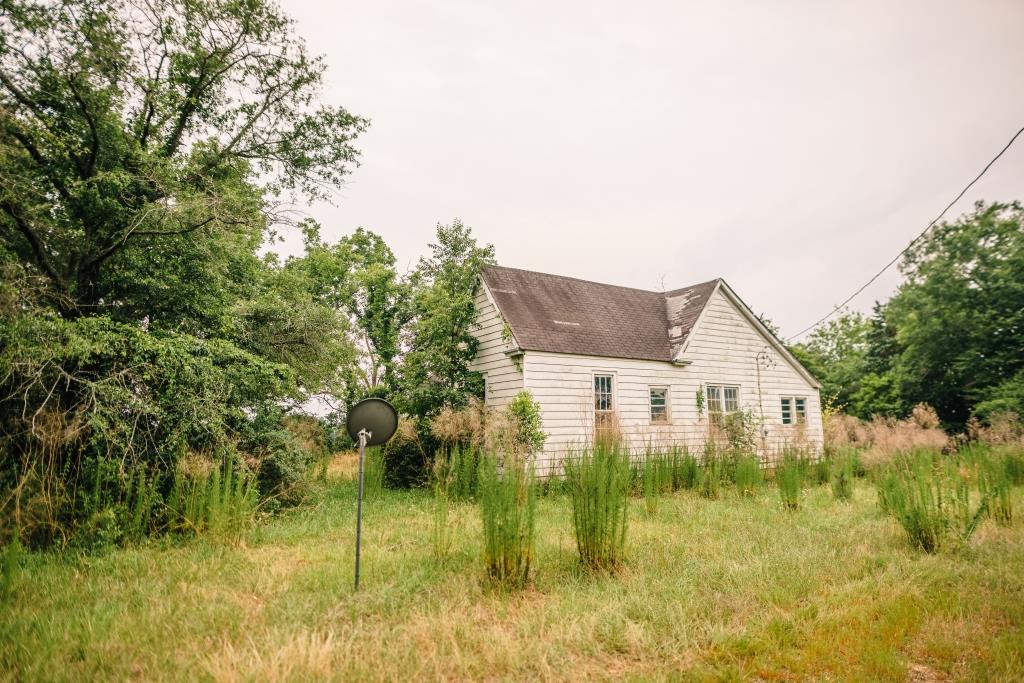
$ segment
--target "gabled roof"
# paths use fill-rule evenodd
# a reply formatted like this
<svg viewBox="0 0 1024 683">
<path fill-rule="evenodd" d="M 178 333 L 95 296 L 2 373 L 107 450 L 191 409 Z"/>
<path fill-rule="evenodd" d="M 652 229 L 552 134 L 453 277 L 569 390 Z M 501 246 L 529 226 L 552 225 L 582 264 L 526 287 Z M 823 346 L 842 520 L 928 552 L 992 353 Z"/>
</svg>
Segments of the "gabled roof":
<svg viewBox="0 0 1024 683">
<path fill-rule="evenodd" d="M 821 387 L 815 379 L 722 279 L 717 279 L 666 292 L 656 292 L 593 282 L 574 278 L 498 266 L 486 266 L 480 276 L 489 295 L 509 326 L 519 349 L 578 355 L 676 362 L 684 361 L 686 343 L 714 291 L 721 291 L 750 323 L 812 386 Z"/>
<path fill-rule="evenodd" d="M 688 335 L 719 281 L 715 280 L 670 292 L 655 292 L 593 282 L 567 277 L 489 265 L 483 269 L 481 277 L 500 312 L 504 317 L 521 349 L 583 355 L 665 361 L 671 362 Z"/>
</svg>

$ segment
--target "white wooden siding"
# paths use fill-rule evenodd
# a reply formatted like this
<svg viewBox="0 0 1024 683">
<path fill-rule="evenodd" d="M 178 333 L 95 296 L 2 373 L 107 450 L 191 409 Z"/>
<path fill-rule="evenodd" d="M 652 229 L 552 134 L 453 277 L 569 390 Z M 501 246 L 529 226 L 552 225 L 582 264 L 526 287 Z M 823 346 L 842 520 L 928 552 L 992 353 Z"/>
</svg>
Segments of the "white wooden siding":
<svg viewBox="0 0 1024 683">
<path fill-rule="evenodd" d="M 524 360 L 525 386 L 541 404 L 543 427 L 548 436 L 542 460 L 556 463 L 564 452 L 591 442 L 593 423 L 593 375 L 614 374 L 615 409 L 623 432 L 632 446 L 681 444 L 700 449 L 708 433 L 707 416 L 698 414 L 696 396 L 702 385 L 714 384 L 739 386 L 739 405 L 760 417 L 763 410 L 767 456 L 786 443 L 803 442 L 819 448 L 822 442 L 819 392 L 797 371 L 745 317 L 720 289 L 713 294 L 695 329 L 691 332 L 683 359 L 690 362 L 686 366 L 656 361 L 605 358 L 527 351 Z M 649 413 L 649 389 L 653 386 L 669 387 L 669 424 L 651 425 Z M 807 425 L 781 425 L 781 396 L 806 397 Z M 773 362 L 761 364 L 759 401 L 757 355 L 765 350 Z"/>
<path fill-rule="evenodd" d="M 503 332 L 505 324 L 487 293 L 483 284 L 475 296 L 477 324 L 471 332 L 480 341 L 476 357 L 469 369 L 483 373 L 486 383 L 486 407 L 501 407 L 523 389 L 523 372 L 505 353 L 514 347 L 512 341 L 504 337 Z"/>
</svg>

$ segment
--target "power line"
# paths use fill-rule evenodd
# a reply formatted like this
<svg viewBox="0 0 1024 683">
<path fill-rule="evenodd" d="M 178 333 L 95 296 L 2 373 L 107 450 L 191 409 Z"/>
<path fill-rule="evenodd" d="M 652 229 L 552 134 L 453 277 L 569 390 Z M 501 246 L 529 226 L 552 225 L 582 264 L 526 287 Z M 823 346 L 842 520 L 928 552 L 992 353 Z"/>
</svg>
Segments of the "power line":
<svg viewBox="0 0 1024 683">
<path fill-rule="evenodd" d="M 911 249 L 916 243 L 922 239 L 937 222 L 943 218 L 947 211 L 961 199 L 967 192 L 1012 145 L 1024 131 L 1023 126 L 999 152 L 996 156 L 992 158 L 975 178 L 944 208 L 940 214 L 927 225 L 925 229 L 912 240 L 909 244 L 863 285 L 841 303 L 836 306 L 827 314 L 809 326 L 788 338 L 786 342 L 791 342 L 824 322 L 849 303 L 875 281 Z"/>
</svg>

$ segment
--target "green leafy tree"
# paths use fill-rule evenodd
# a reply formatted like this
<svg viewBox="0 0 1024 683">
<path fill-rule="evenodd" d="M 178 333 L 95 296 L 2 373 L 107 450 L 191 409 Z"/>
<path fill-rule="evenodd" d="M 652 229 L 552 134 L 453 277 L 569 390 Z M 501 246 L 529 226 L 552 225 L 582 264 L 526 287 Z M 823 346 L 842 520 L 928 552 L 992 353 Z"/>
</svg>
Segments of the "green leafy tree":
<svg viewBox="0 0 1024 683">
<path fill-rule="evenodd" d="M 963 426 L 976 403 L 1024 368 L 1024 208 L 1018 203 L 978 203 L 974 211 L 953 222 L 938 225 L 909 251 L 900 267 L 907 280 L 886 307 L 885 320 L 895 328 L 895 340 L 900 350 L 895 366 L 905 406 L 924 401 L 934 406 L 944 422 L 955 427 Z"/>
<path fill-rule="evenodd" d="M 289 260 L 285 269 L 300 274 L 310 282 L 310 290 L 315 300 L 336 311 L 347 321 L 350 345 L 355 355 L 355 361 L 339 365 L 342 369 L 339 395 L 347 402 L 370 395 L 390 396 L 396 391 L 400 333 L 411 314 L 409 303 L 409 287 L 397 274 L 393 252 L 379 235 L 361 228 L 332 245 L 320 241 L 318 225 L 306 223 L 306 253 L 304 257 Z"/>
<path fill-rule="evenodd" d="M 218 235 L 235 234 L 242 250 L 249 249 L 277 219 L 275 197 L 291 191 L 317 198 L 348 174 L 358 155 L 350 143 L 367 123 L 343 109 L 316 103 L 325 70 L 321 60 L 310 57 L 285 16 L 266 0 L 192 2 L 188 0 L 43 2 L 4 0 L 0 23 L 0 150 L 4 170 L 0 182 L 0 237 L 5 248 L 45 280 L 45 298 L 67 318 L 96 313 L 135 319 L 155 316 L 172 326 L 189 310 L 204 312 L 203 296 L 221 297 L 214 266 L 251 267 L 232 258 L 230 241 L 204 245 Z M 188 262 L 204 265 L 189 271 Z"/>
<path fill-rule="evenodd" d="M 407 333 L 407 345 L 402 372 L 400 400 L 404 411 L 417 416 L 430 416 L 445 405 L 458 407 L 465 404 L 468 397 L 483 395 L 482 377 L 468 369 L 476 354 L 478 342 L 471 332 L 476 313 L 474 299 L 479 273 L 484 265 L 495 263 L 493 245 L 479 246 L 469 227 L 456 218 L 450 226 L 438 224 L 435 243 L 430 245 L 431 256 L 422 258 L 410 279 L 414 315 Z"/>
<path fill-rule="evenodd" d="M 0 0 L 0 267 L 4 275 L 0 306 L 0 450 L 9 455 L 0 466 L 0 488 L 14 488 L 18 496 L 0 496 L 6 503 L 30 495 L 57 506 L 41 524 L 52 535 L 64 523 L 90 514 L 72 490 L 89 471 L 113 472 L 119 480 L 95 485 L 116 495 L 132 467 L 167 475 L 184 452 L 212 454 L 243 447 L 251 453 L 269 451 L 268 433 L 279 431 L 280 420 L 263 430 L 261 416 L 281 414 L 281 407 L 323 390 L 353 357 L 345 317 L 316 297 L 314 280 L 259 255 L 260 246 L 289 220 L 280 207 L 296 200 L 321 198 L 358 163 L 353 141 L 368 122 L 318 100 L 324 74 L 324 62 L 310 55 L 277 5 L 265 0 L 63 0 L 59 2 Z M 86 467 L 102 461 L 117 467 Z"/>
</svg>

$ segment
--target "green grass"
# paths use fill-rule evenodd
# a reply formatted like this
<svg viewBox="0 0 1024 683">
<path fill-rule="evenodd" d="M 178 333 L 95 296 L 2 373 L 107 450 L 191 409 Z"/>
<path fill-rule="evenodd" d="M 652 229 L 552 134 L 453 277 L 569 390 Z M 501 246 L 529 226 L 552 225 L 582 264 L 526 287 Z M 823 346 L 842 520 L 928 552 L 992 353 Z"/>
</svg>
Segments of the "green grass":
<svg viewBox="0 0 1024 683">
<path fill-rule="evenodd" d="M 625 562 L 616 575 L 583 571 L 576 551 L 569 496 L 555 495 L 538 499 L 534 577 L 528 590 L 512 593 L 491 591 L 481 569 L 482 537 L 479 509 L 472 503 L 454 503 L 449 513 L 459 532 L 445 565 L 433 561 L 433 499 L 428 491 L 385 492 L 364 506 L 362 587 L 358 595 L 352 591 L 355 485 L 334 475 L 317 501 L 246 531 L 237 545 L 203 541 L 162 542 L 90 555 L 22 554 L 15 590 L 0 603 L 0 680 L 309 680 L 512 679 L 855 680 L 906 681 L 911 666 L 935 673 L 935 679 L 1012 681 L 1024 678 L 1024 525 L 1017 519 L 1007 528 L 985 520 L 965 550 L 927 554 L 913 549 L 896 523 L 878 511 L 873 485 L 856 479 L 849 503 L 836 504 L 828 485 L 806 489 L 798 511 L 783 510 L 775 489 L 762 486 L 751 497 L 727 494 L 713 501 L 688 491 L 662 496 L 655 514 L 631 516 Z"/>
</svg>

